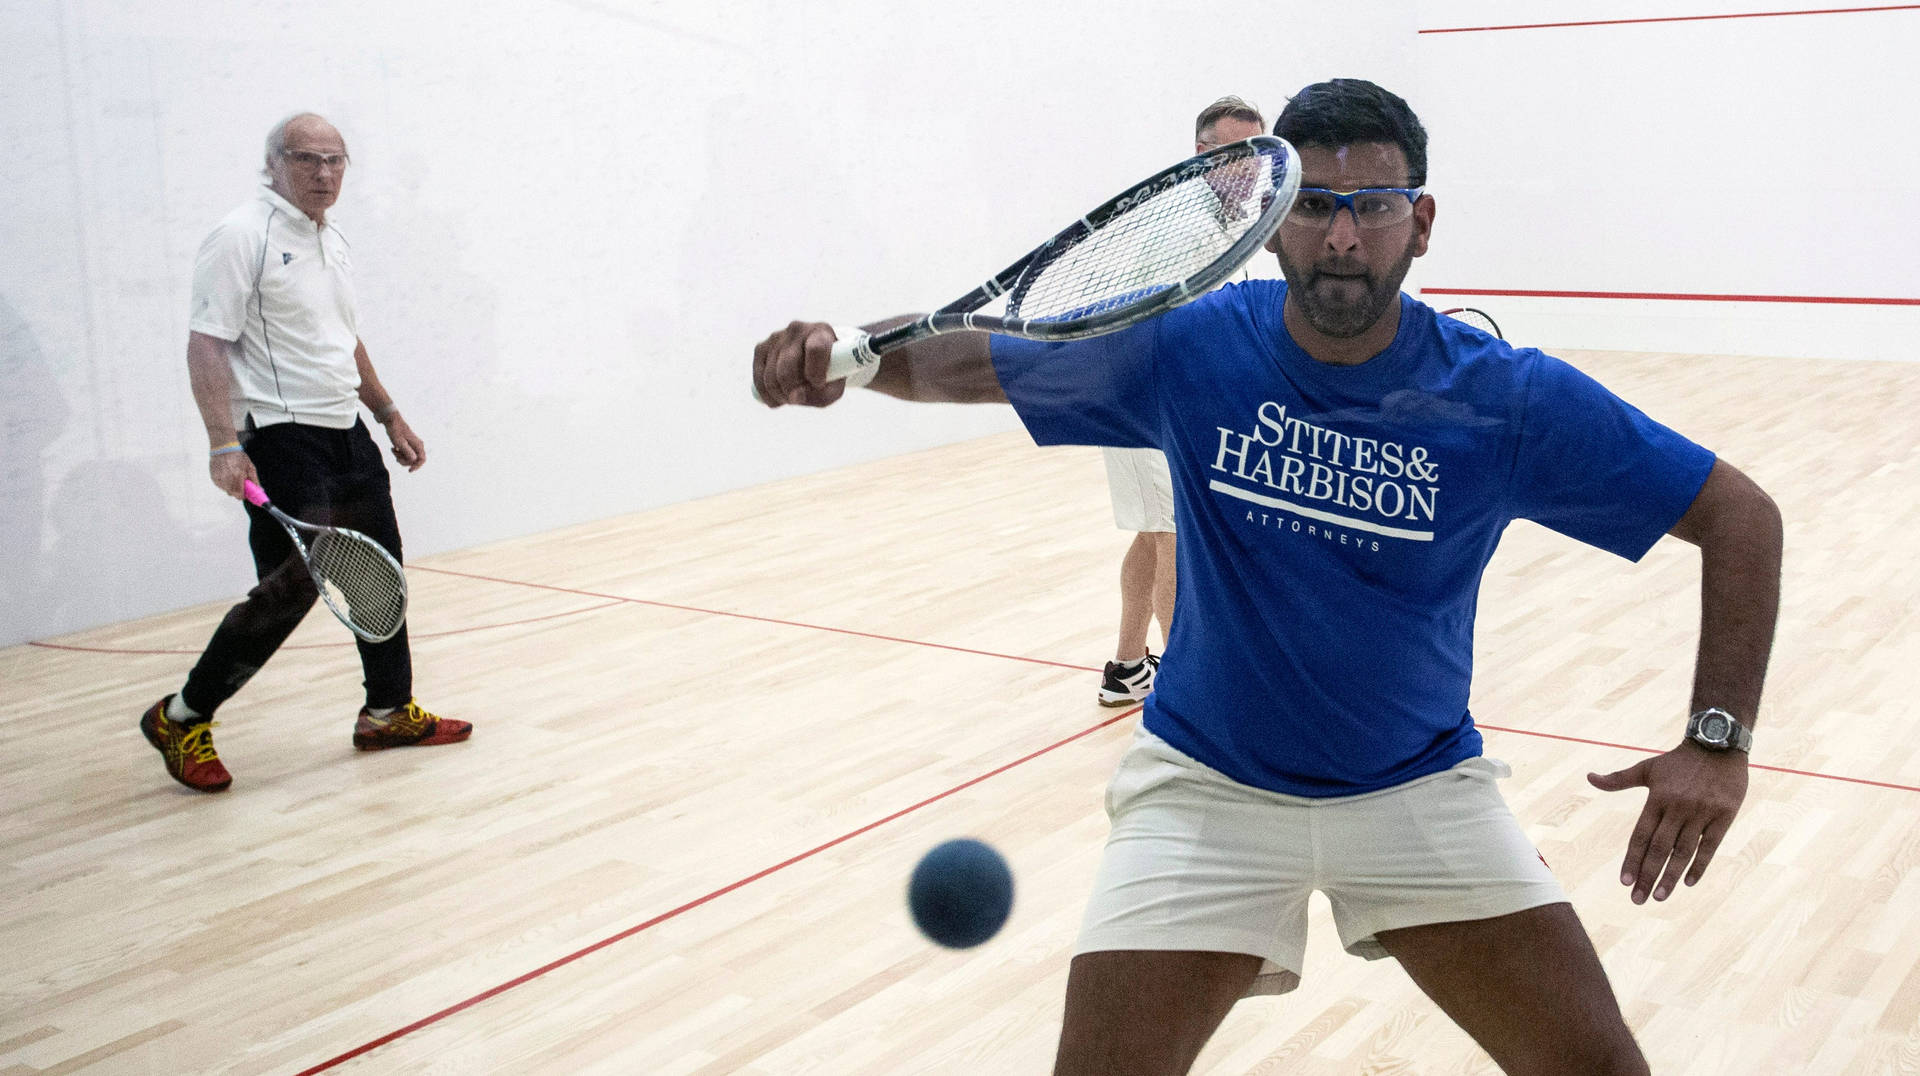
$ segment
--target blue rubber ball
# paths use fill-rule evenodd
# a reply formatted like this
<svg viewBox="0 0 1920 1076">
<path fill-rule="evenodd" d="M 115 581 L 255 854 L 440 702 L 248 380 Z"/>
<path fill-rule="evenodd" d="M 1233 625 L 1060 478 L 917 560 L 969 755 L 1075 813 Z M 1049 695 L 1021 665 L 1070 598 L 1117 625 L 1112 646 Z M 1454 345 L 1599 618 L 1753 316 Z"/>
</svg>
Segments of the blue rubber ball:
<svg viewBox="0 0 1920 1076">
<path fill-rule="evenodd" d="M 908 904 L 916 925 L 932 941 L 946 947 L 960 949 L 975 947 L 996 935 L 1009 917 L 1013 900 L 1013 877 L 1005 860 L 995 849 L 979 840 L 964 838 L 946 841 L 930 850 L 913 870 L 908 889 Z"/>
</svg>

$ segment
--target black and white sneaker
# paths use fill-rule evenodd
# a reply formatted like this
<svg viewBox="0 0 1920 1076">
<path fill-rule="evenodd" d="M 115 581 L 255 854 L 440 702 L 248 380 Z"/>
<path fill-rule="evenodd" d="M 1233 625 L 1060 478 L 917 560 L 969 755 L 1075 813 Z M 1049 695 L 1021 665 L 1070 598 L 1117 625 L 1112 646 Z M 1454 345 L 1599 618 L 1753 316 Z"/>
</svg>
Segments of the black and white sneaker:
<svg viewBox="0 0 1920 1076">
<path fill-rule="evenodd" d="M 1106 662 L 1099 697 L 1100 705 L 1110 707 L 1122 706 L 1143 701 L 1151 691 L 1159 660 L 1158 656 L 1148 653 L 1145 657 L 1135 663 Z"/>
</svg>

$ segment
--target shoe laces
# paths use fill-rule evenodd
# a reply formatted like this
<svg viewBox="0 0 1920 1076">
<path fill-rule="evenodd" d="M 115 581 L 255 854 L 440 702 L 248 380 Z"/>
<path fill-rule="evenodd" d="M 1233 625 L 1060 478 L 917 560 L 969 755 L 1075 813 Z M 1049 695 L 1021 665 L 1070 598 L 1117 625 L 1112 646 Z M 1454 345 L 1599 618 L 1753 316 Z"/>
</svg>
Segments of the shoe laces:
<svg viewBox="0 0 1920 1076">
<path fill-rule="evenodd" d="M 218 723 L 214 722 L 201 722 L 186 727 L 179 735 L 175 742 L 176 750 L 182 759 L 189 758 L 194 762 L 203 763 L 218 761 L 218 756 L 209 731 Z"/>
<path fill-rule="evenodd" d="M 425 731 L 437 722 L 438 718 L 421 707 L 416 700 L 410 699 L 405 705 L 381 719 L 369 719 L 371 723 L 403 735 L 409 735 Z"/>
</svg>

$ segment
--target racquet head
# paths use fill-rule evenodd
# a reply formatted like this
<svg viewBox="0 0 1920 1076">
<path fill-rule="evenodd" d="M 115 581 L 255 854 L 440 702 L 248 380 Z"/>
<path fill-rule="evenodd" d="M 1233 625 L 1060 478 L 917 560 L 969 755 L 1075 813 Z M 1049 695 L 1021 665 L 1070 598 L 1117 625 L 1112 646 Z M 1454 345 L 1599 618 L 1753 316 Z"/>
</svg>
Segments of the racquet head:
<svg viewBox="0 0 1920 1076">
<path fill-rule="evenodd" d="M 1454 308 L 1440 312 L 1444 315 L 1453 318 L 1500 339 L 1504 337 L 1498 325 L 1491 316 L 1483 311 L 1473 308 Z"/>
<path fill-rule="evenodd" d="M 321 596 L 336 616 L 360 637 L 370 642 L 382 642 L 396 634 L 406 619 L 407 595 L 404 574 L 396 560 L 372 538 L 355 531 L 326 527 L 315 536 L 308 551 L 308 563 Z"/>
<path fill-rule="evenodd" d="M 396 634 L 406 620 L 407 590 L 404 572 L 397 559 L 371 537 L 354 530 L 314 524 L 292 518 L 272 504 L 262 488 L 249 478 L 241 486 L 244 500 L 269 513 L 282 524 L 303 559 L 321 597 L 336 617 L 359 637 L 369 642 L 382 642 Z"/>
<path fill-rule="evenodd" d="M 982 285 L 932 313 L 875 334 L 838 334 L 826 372 L 830 380 L 873 368 L 883 354 L 927 337 L 957 331 L 1002 333 L 1040 340 L 1069 340 L 1110 333 L 1183 304 L 1224 283 L 1262 247 L 1291 208 L 1301 180 L 1297 152 L 1283 138 L 1259 136 L 1197 154 L 1150 177 L 1088 213 Z M 989 314 L 983 308 L 1004 299 L 1003 313 Z"/>
<path fill-rule="evenodd" d="M 1289 210 L 1301 181 L 1297 153 L 1283 138 L 1260 136 L 1204 152 L 1153 176 L 1086 215 L 1033 253 L 1009 289 L 1004 330 L 1037 339 L 1069 339 L 1109 332 L 1194 299 L 1226 281 L 1262 247 Z"/>
</svg>

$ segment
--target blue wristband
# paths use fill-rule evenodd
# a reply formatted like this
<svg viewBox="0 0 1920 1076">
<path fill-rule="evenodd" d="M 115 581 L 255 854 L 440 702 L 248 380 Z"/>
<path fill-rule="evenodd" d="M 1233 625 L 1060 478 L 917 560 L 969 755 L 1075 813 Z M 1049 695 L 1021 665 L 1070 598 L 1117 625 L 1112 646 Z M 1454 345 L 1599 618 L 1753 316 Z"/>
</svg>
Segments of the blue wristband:
<svg viewBox="0 0 1920 1076">
<path fill-rule="evenodd" d="M 210 450 L 209 457 L 215 457 L 228 454 L 241 452 L 245 450 L 238 442 L 226 445 Z"/>
</svg>

